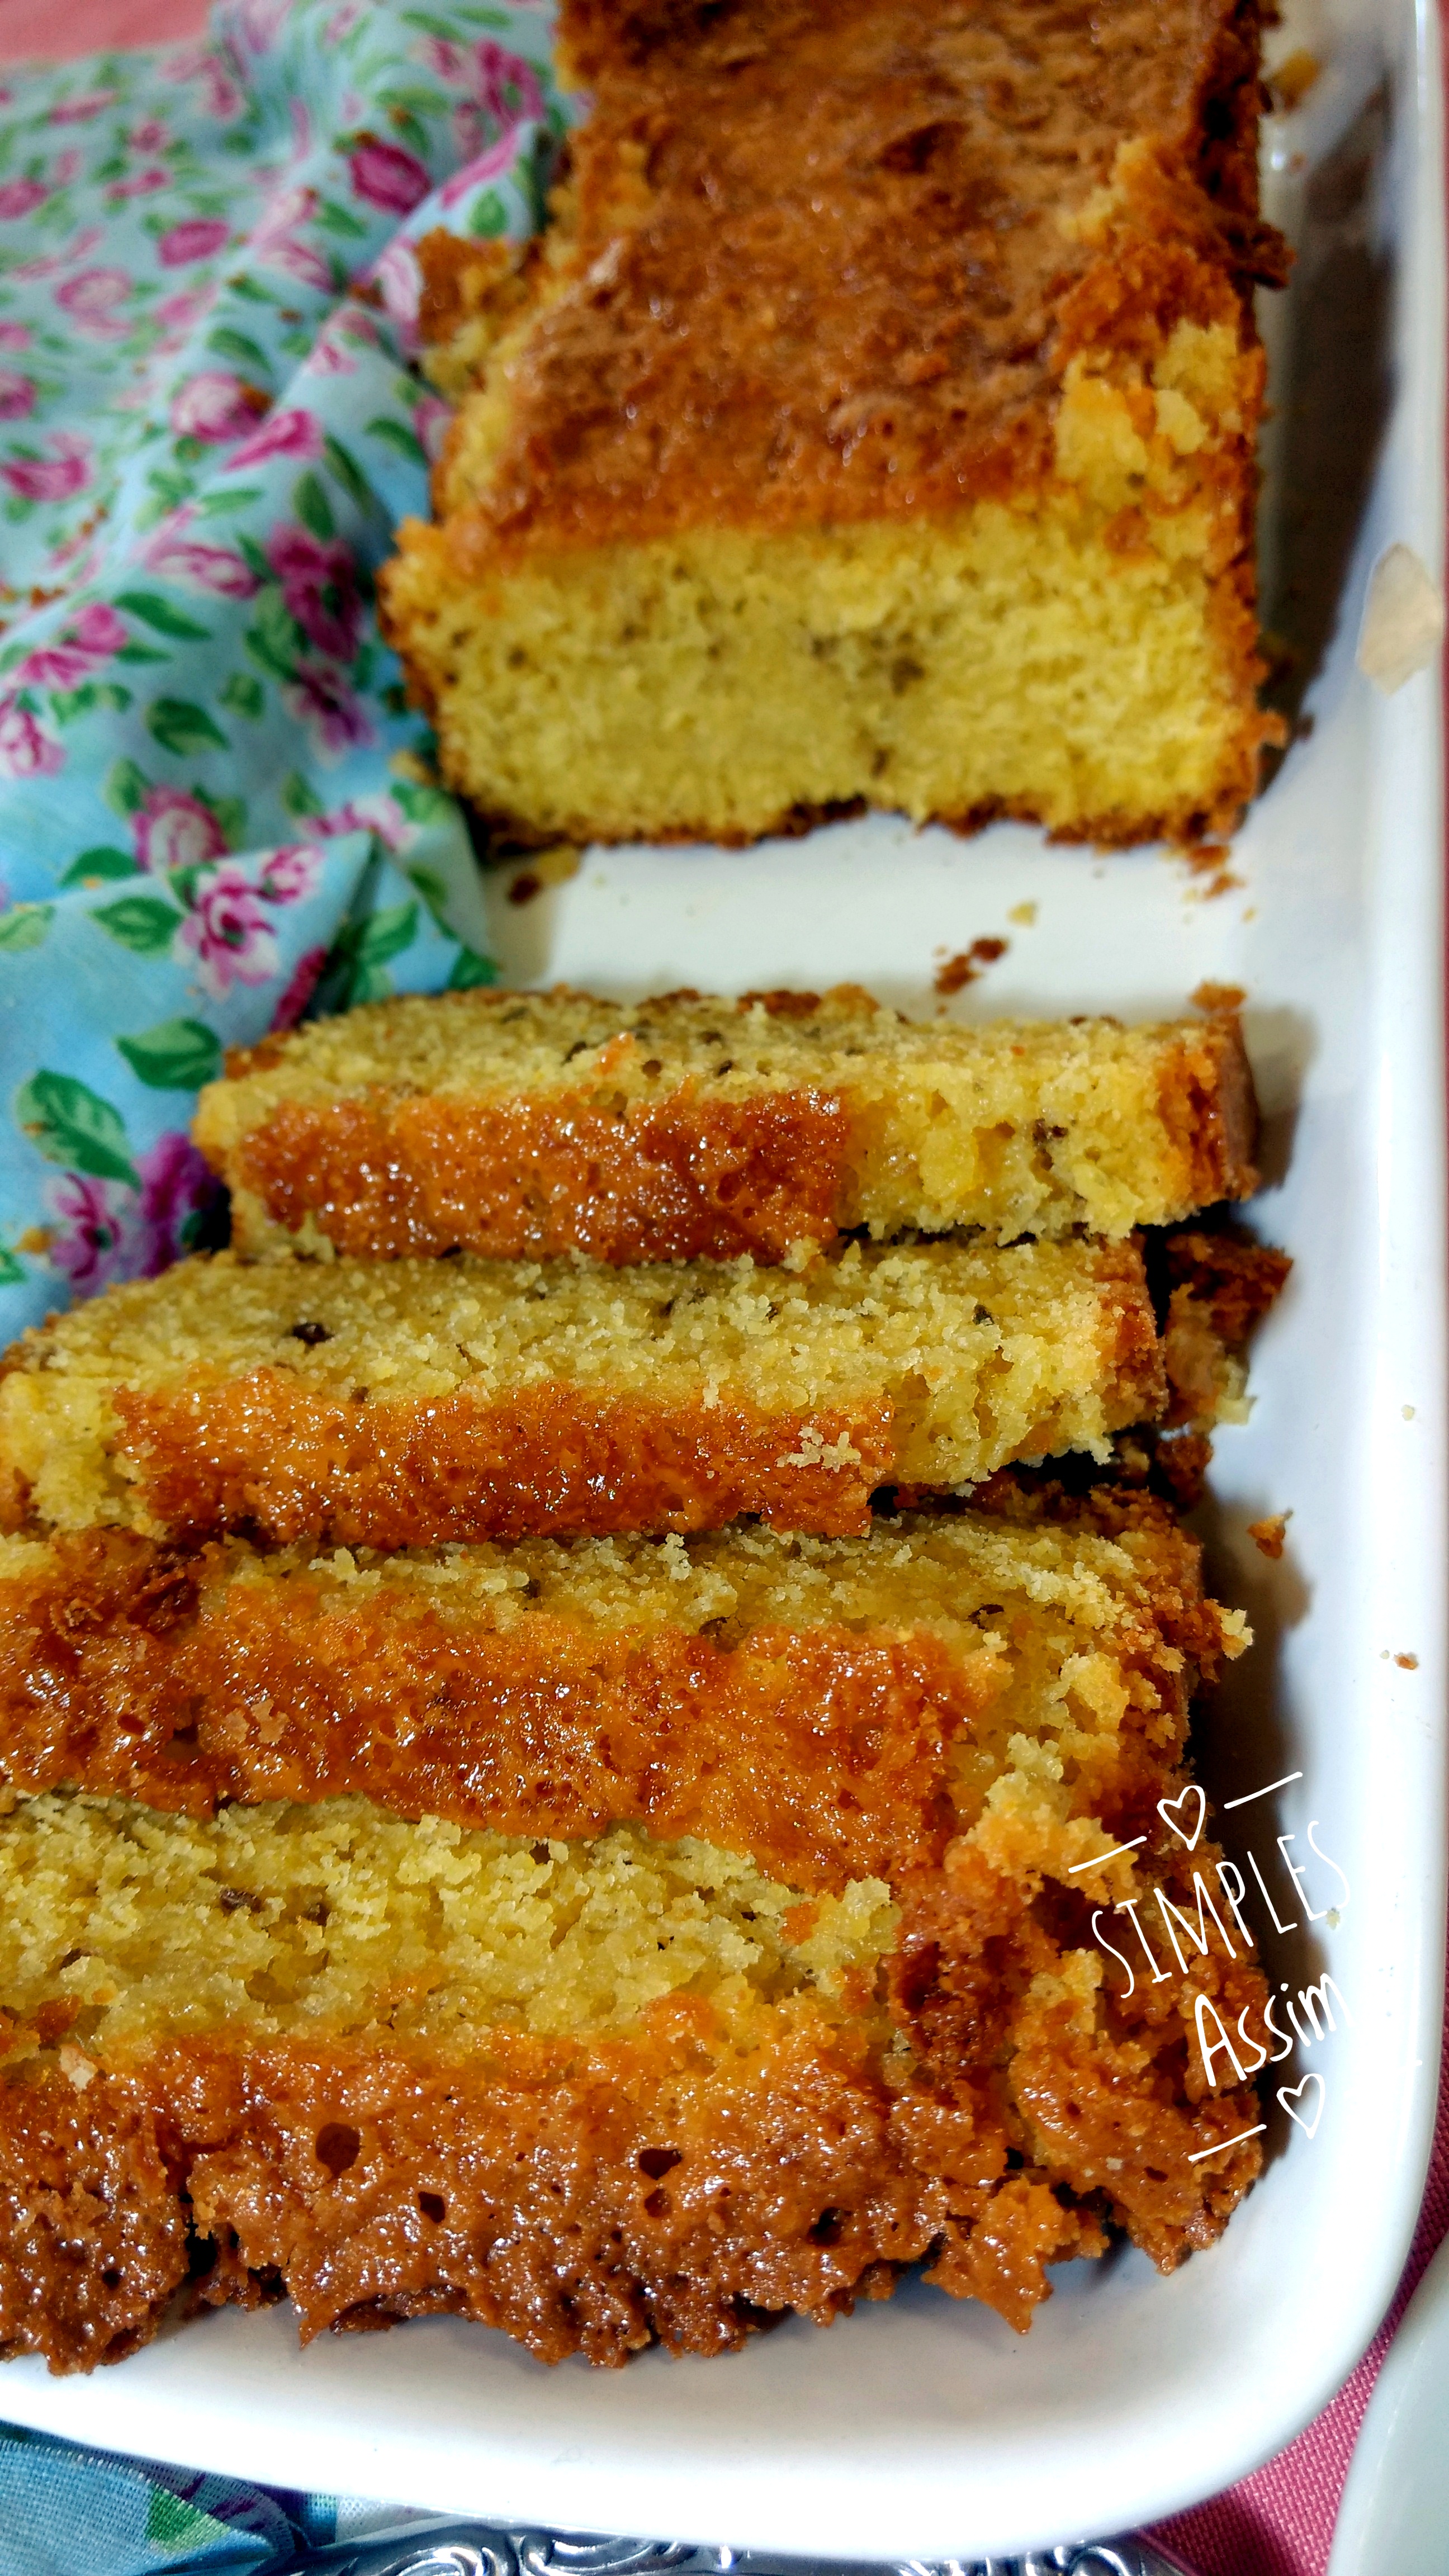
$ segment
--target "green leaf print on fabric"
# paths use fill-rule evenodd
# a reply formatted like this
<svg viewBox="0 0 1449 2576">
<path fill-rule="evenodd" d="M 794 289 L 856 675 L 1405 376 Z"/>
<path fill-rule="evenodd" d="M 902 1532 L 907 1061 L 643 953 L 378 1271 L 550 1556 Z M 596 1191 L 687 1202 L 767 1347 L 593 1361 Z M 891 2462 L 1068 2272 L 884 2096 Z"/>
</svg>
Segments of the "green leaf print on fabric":
<svg viewBox="0 0 1449 2576">
<path fill-rule="evenodd" d="M 116 594 L 116 605 L 141 619 L 157 631 L 177 641 L 210 641 L 210 629 L 185 616 L 167 599 L 154 593 L 127 590 Z"/>
<path fill-rule="evenodd" d="M 228 739 L 200 706 L 179 699 L 163 698 L 154 702 L 147 713 L 147 727 L 162 748 L 178 754 L 189 754 L 207 747 L 229 749 Z"/>
<path fill-rule="evenodd" d="M 219 694 L 219 703 L 252 721 L 260 721 L 265 712 L 266 702 L 262 684 L 251 674 L 235 670 L 228 676 Z"/>
<path fill-rule="evenodd" d="M 44 1068 L 21 1086 L 15 1097 L 15 1121 L 47 1160 L 94 1178 L 115 1180 L 139 1188 L 139 1177 L 127 1149 L 126 1125 L 114 1107 L 73 1076 Z"/>
<path fill-rule="evenodd" d="M 0 917 L 0 955 L 30 951 L 40 947 L 45 942 L 54 907 L 31 904 L 17 907 Z"/>
<path fill-rule="evenodd" d="M 333 513 L 320 480 L 314 473 L 308 472 L 302 476 L 294 488 L 293 505 L 299 520 L 319 541 L 328 542 L 336 537 L 336 525 Z"/>
<path fill-rule="evenodd" d="M 79 854 L 62 873 L 58 881 L 60 888 L 67 889 L 134 877 L 141 872 L 133 854 L 108 845 L 102 845 Z"/>
<path fill-rule="evenodd" d="M 115 811 L 128 817 L 136 813 L 147 799 L 150 783 L 132 759 L 123 757 L 115 761 L 107 772 L 102 790 L 105 801 Z"/>
<path fill-rule="evenodd" d="M 493 960 L 462 946 L 448 980 L 447 989 L 451 991 L 468 990 L 491 985 L 497 982 L 498 968 Z"/>
<path fill-rule="evenodd" d="M 156 1025 L 132 1037 L 117 1037 L 116 1046 L 141 1081 L 153 1089 L 195 1090 L 218 1077 L 222 1069 L 223 1049 L 217 1035 L 203 1023 L 189 1018 L 176 1018 Z"/>
<path fill-rule="evenodd" d="M 154 897 L 138 896 L 126 898 L 96 911 L 91 917 L 114 939 L 140 956 L 159 956 L 169 953 L 172 941 L 183 920 L 182 914 L 172 906 Z"/>
<path fill-rule="evenodd" d="M 427 464 L 426 453 L 416 435 L 401 422 L 386 416 L 380 416 L 367 423 L 368 433 L 384 442 L 410 461 Z"/>
</svg>

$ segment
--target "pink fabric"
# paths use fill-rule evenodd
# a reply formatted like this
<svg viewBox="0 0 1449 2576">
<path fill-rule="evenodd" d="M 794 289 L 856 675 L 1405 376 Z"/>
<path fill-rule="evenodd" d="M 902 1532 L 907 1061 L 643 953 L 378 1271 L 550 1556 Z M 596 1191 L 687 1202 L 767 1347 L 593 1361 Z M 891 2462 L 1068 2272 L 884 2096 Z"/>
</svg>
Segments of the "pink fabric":
<svg viewBox="0 0 1449 2576">
<path fill-rule="evenodd" d="M 135 48 L 182 42 L 201 34 L 206 26 L 208 0 L 72 0 L 60 11 L 53 0 L 0 0 L 0 62 L 42 59 L 68 59 L 115 48 Z"/>
</svg>

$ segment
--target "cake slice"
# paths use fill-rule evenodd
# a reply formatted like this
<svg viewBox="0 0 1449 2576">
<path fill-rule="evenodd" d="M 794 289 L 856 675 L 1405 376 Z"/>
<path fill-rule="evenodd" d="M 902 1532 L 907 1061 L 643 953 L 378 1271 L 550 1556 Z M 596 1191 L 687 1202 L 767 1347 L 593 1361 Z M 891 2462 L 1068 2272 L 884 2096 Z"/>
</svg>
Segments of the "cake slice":
<svg viewBox="0 0 1449 2576">
<path fill-rule="evenodd" d="M 612 1263 L 747 1254 L 773 1261 L 862 1226 L 873 1235 L 979 1227 L 999 1242 L 1084 1228 L 1110 1238 L 1252 1193 L 1257 1106 L 1234 1016 L 1129 1029 L 1109 1020 L 986 1025 L 913 1024 L 853 987 L 824 995 L 783 991 L 733 1001 L 679 993 L 627 1008 L 578 993 L 480 992 L 379 1002 L 243 1051 L 202 1095 L 193 1133 L 232 1194 L 233 1245 L 251 1253 L 287 1244 L 377 1258 L 465 1249 L 501 1258 L 582 1250 Z"/>
<path fill-rule="evenodd" d="M 560 66 L 592 99 L 541 243 L 422 243 L 435 378 L 460 406 L 433 488 L 433 524 L 405 521 L 381 584 L 387 628 L 438 731 L 445 777 L 511 840 L 749 839 L 867 804 L 969 828 L 1005 814 L 1106 844 L 1233 828 L 1275 728 L 1259 711 L 1253 551 L 1263 360 L 1251 313 L 1253 281 L 1282 282 L 1283 248 L 1257 219 L 1258 11 L 1253 0 L 1158 0 L 1152 9 L 1066 14 L 1036 0 L 740 0 L 665 8 L 649 0 L 565 0 Z"/>
<path fill-rule="evenodd" d="M 704 1263 L 612 1269 L 574 1260 L 538 1265 L 473 1259 L 244 1263 L 231 1253 L 195 1258 L 150 1281 L 113 1289 L 22 1337 L 0 1370 L 0 1525 L 131 1526 L 151 1536 L 238 1529 L 283 1542 L 309 1536 L 382 1548 L 546 1533 L 710 1528 L 751 1512 L 777 1525 L 841 1535 L 867 1527 L 871 1491 L 887 1483 L 962 1489 L 1009 1460 L 1081 1447 L 1104 1457 L 1114 1430 L 1157 1414 L 1164 1397 L 1160 1350 L 1138 1247 L 1075 1242 L 981 1249 L 948 1241 L 895 1251 L 856 1245 L 801 1272 Z"/>
<path fill-rule="evenodd" d="M 903 1523 L 857 1543 L 753 1539 L 519 1551 L 510 1618 L 486 1553 L 431 1565 L 271 1566 L 217 1549 L 166 1628 L 167 1567 L 131 1587 L 129 1617 L 203 1696 L 193 1745 L 173 1739 L 189 1796 L 257 1782 L 268 1744 L 303 1768 L 368 1700 L 358 1655 L 384 1653 L 403 1681 L 388 1755 L 357 1736 L 375 1795 L 312 1795 L 191 1815 L 64 1791 L 14 1801 L 0 1823 L 0 1988 L 6 1999 L 0 2108 L 0 2340 L 70 2368 L 117 2357 L 147 2337 L 188 2273 L 204 2299 L 252 2302 L 286 2287 L 305 2333 L 448 2309 L 506 2328 L 541 2356 L 617 2361 L 656 2336 L 678 2352 L 729 2349 L 772 2310 L 828 2320 L 928 2255 L 934 2280 L 1024 2326 L 1048 2288 L 1045 2266 L 1125 2230 L 1165 2270 L 1215 2238 L 1256 2172 L 1262 1980 L 1213 1845 L 1181 1833 L 1186 1698 L 1197 1669 L 1241 1648 L 1242 1622 L 1202 1601 L 1193 1546 L 1143 1511 L 1109 1523 Z M 567 1623 L 603 1652 L 620 1631 L 739 1659 L 738 1725 L 660 1677 L 652 1775 L 639 1726 L 645 1677 L 568 1712 L 552 1631 Z M 258 1604 L 266 1631 L 249 1698 L 184 1656 L 208 1623 L 224 1665 Z M 807 1761 L 808 1714 L 787 1670 L 766 1676 L 769 1616 L 779 1658 L 813 1651 L 830 1689 Z M 65 1634 L 83 1690 L 103 1688 L 101 1632 L 77 1614 Z M 452 1815 L 392 1813 L 451 1761 Z M 136 1703 L 150 1761 L 162 1757 L 159 1663 Z M 487 1711 L 489 1652 L 502 1639 L 523 1658 Z M 451 1752 L 439 1722 L 442 1631 L 458 1714 Z M 43 1584 L 42 1551 L 23 1542 L 4 1581 Z M 543 1677 L 550 1740 L 528 1736 L 523 1701 Z M 138 1542 L 106 1540 L 111 1576 L 140 1572 Z M 841 1646 L 855 1621 L 866 1680 L 851 1682 Z M 99 1591 L 71 1543 L 78 1613 Z M 1114 1910 L 1132 1904 L 1148 1967 Z M 407 1785 L 414 1724 L 432 1735 Z"/>
<path fill-rule="evenodd" d="M 259 1550 L 237 1539 L 187 1552 L 119 1530 L 0 1540 L 0 1781 L 27 1793 L 68 1785 L 204 1814 L 221 1802 L 365 1794 L 397 1813 L 567 1839 L 629 1822 L 743 1851 L 803 1888 L 840 1890 L 849 1876 L 935 1865 L 1020 1736 L 1067 1746 L 1075 1789 L 1116 1832 L 1183 1752 L 1193 1677 L 1242 1641 L 1242 1618 L 1202 1601 L 1197 1550 L 1164 1512 L 1107 1498 L 1035 1527 L 980 1513 L 877 1519 L 866 1537 L 825 1540 L 747 1529 L 683 1539 L 538 1540 L 393 1554 Z"/>
</svg>

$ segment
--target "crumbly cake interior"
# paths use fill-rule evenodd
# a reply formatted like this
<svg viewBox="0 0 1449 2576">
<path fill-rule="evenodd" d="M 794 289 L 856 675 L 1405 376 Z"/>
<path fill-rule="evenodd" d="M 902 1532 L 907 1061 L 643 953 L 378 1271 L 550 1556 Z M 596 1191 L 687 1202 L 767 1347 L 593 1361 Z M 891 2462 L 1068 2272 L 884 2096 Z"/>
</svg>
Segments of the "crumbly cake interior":
<svg viewBox="0 0 1449 2576">
<path fill-rule="evenodd" d="M 296 1235 L 310 1250 L 370 1254 L 466 1248 L 510 1254 L 579 1246 L 620 1260 L 647 1257 L 651 1223 L 662 1251 L 786 1250 L 863 1225 L 875 1236 L 980 1225 L 1000 1241 L 1085 1228 L 1110 1238 L 1252 1191 L 1255 1110 L 1237 1023 L 1230 1018 L 1127 1029 L 1111 1021 L 916 1025 L 845 987 L 824 996 L 787 992 L 741 1001 L 674 995 L 628 1007 L 565 991 L 398 998 L 313 1024 L 233 1058 L 228 1078 L 203 1092 L 194 1133 L 233 1193 L 233 1243 L 252 1251 Z M 680 1202 L 715 1156 L 706 1221 Z M 632 1188 L 641 1205 L 632 1234 L 618 1208 Z M 764 1102 L 770 1125 L 746 1123 Z"/>
<path fill-rule="evenodd" d="M 1111 1431 L 1160 1408 L 1161 1364 L 1137 1248 L 1068 1243 L 985 1249 L 944 1241 L 891 1252 L 850 1244 L 840 1259 L 795 1272 L 738 1264 L 597 1269 L 581 1263 L 239 1261 L 229 1254 L 198 1258 L 69 1312 L 19 1343 L 0 1386 L 0 1465 L 8 1484 L 10 1525 L 27 1510 L 63 1528 L 121 1521 L 166 1526 L 160 1494 L 171 1469 L 197 1483 L 188 1508 L 201 1515 L 220 1441 L 249 1485 L 286 1476 L 308 1492 L 334 1474 L 385 1484 L 400 1443 L 436 1476 L 445 1472 L 451 1435 L 476 1457 L 479 1422 L 490 1406 L 513 1422 L 532 1397 L 528 1460 L 561 1476 L 571 1420 L 556 1389 L 654 1423 L 676 1408 L 701 1456 L 743 1438 L 770 1453 L 762 1473 L 882 1483 L 851 1436 L 857 1423 L 901 1478 L 951 1487 L 979 1479 L 1011 1456 L 1079 1446 L 1104 1455 Z M 389 1484 L 387 1540 L 491 1534 L 487 1527 L 427 1523 Z M 752 1504 L 704 1499 L 692 1525 L 717 1525 Z M 330 1525 L 324 1517 L 266 1524 L 281 1538 Z M 629 1526 L 630 1494 L 619 1489 L 612 1526 Z M 365 1517 L 337 1533 L 366 1540 L 380 1536 Z"/>
<path fill-rule="evenodd" d="M 860 801 L 970 826 L 1007 812 L 1103 842 L 1228 827 L 1253 787 L 1261 740 L 1253 594 L 1254 437 L 1263 386 L 1248 283 L 1282 272 L 1256 211 L 1257 11 L 1165 0 L 1085 23 L 1030 0 L 863 0 L 819 13 L 789 0 L 735 0 L 708 16 L 566 10 L 561 31 L 594 101 L 543 247 L 431 255 L 429 314 L 461 412 L 434 486 L 435 526 L 406 521 L 382 584 L 389 627 L 437 723 L 448 777 L 518 838 L 748 837 Z"/>
<path fill-rule="evenodd" d="M 814 1900 L 805 1921 L 797 1892 L 773 1882 L 747 1859 L 689 1840 L 666 1845 L 625 1824 L 588 1843 L 544 1845 L 426 1818 L 408 1822 L 355 1797 L 308 1806 L 228 1804 L 209 1819 L 162 1815 L 121 1801 L 52 1795 L 21 1803 L 0 1828 L 7 1895 L 0 1941 L 0 1988 L 15 2019 L 33 2025 L 49 2006 L 75 2007 L 66 2037 L 97 2055 L 131 2054 L 156 2037 L 243 2027 L 255 2037 L 405 2038 L 462 2044 L 495 2025 L 548 2037 L 622 2030 L 660 1997 L 705 1996 L 728 2018 L 805 1992 L 838 2007 L 850 1970 L 872 1978 L 898 1920 L 887 1888 L 871 1879 Z"/>
</svg>

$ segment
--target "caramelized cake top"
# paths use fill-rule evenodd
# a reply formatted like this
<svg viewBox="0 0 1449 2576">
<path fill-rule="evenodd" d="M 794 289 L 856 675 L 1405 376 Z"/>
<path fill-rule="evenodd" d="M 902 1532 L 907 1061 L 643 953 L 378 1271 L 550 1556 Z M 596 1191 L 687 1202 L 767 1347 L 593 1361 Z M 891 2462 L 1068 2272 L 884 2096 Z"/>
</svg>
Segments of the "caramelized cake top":
<svg viewBox="0 0 1449 2576">
<path fill-rule="evenodd" d="M 1246 281 L 1274 264 L 1256 213 L 1257 11 L 1251 0 L 889 0 L 734 0 L 708 7 L 569 0 L 560 28 L 563 68 L 594 96 L 546 246 L 520 255 L 526 276 L 499 277 L 493 316 L 509 330 L 488 388 L 464 413 L 438 488 L 490 541 L 595 542 L 698 524 L 806 524 L 937 508 L 1032 483 L 1052 466 L 1052 398 L 1074 348 L 1151 356 L 1180 322 L 1222 330 L 1230 356 L 1246 332 Z M 439 242 L 429 264 L 432 328 L 440 337 L 462 312 L 458 245 Z"/>
</svg>

